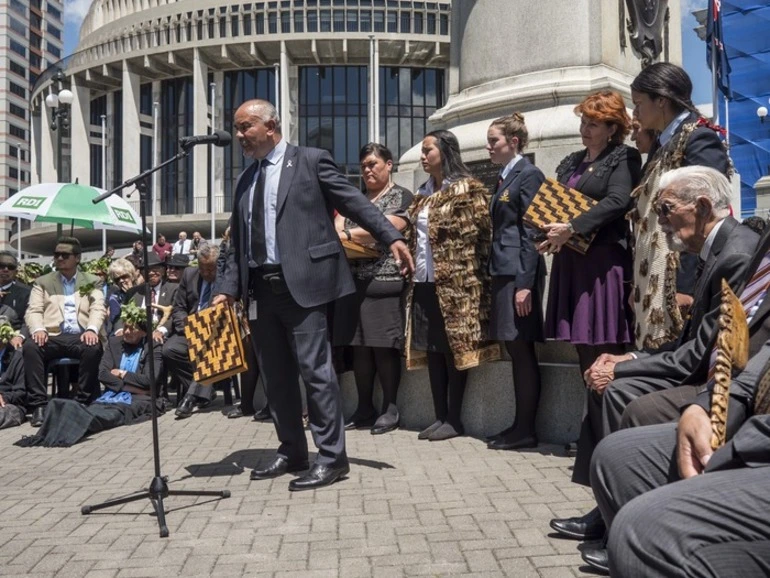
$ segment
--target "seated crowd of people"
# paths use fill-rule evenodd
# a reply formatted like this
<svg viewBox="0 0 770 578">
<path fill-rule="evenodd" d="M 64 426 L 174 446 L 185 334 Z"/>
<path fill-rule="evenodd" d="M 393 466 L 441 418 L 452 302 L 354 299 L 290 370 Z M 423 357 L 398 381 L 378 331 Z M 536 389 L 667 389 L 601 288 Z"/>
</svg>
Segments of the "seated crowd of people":
<svg viewBox="0 0 770 578">
<path fill-rule="evenodd" d="M 761 218 L 742 224 L 730 214 L 732 164 L 718 132 L 692 105 L 690 77 L 676 65 L 660 63 L 645 68 L 632 83 L 633 118 L 621 94 L 607 90 L 587 96 L 576 108 L 583 148 L 567 156 L 555 169 L 558 182 L 596 201 L 592 208 L 568 222 L 547 224 L 539 231 L 524 223 L 524 214 L 545 181 L 545 174 L 523 154 L 529 138 L 523 115 L 516 113 L 494 120 L 485 133 L 490 161 L 500 166 L 498 184 L 489 191 L 463 164 L 457 137 L 446 129 L 427 133 L 421 144 L 421 165 L 430 178 L 414 194 L 392 181 L 393 155 L 383 144 L 370 143 L 359 152 L 365 195 L 406 238 L 416 266 L 412 277 L 404 280 L 398 262 L 363 228 L 341 214 L 334 221 L 341 243 L 364 254 L 350 262 L 356 291 L 336 302 L 329 323 L 333 345 L 352 347 L 352 367 L 358 394 L 357 407 L 344 426 L 383 434 L 399 427 L 398 392 L 404 355 L 407 369 L 427 367 L 436 421 L 417 434 L 419 439 L 441 442 L 463 434 L 462 405 L 469 369 L 501 357 L 501 343 L 510 356 L 516 409 L 512 425 L 487 439 L 490 450 L 519 450 L 537 447 L 536 420 L 542 383 L 534 344 L 549 339 L 574 343 L 588 395 L 572 480 L 592 488 L 599 506 L 584 516 L 551 520 L 551 527 L 562 537 L 592 541 L 580 553 L 589 566 L 621 576 L 729 575 L 738 566 L 742 576 L 770 575 L 770 529 L 765 467 L 770 463 L 770 288 L 770 237 Z M 0 428 L 21 424 L 28 413 L 39 433 L 22 441 L 29 445 L 71 445 L 89 433 L 146 419 L 150 412 L 149 388 L 173 376 L 180 389 L 176 414 L 182 420 L 213 401 L 216 390 L 196 384 L 184 334 L 186 317 L 210 305 L 225 266 L 218 247 L 182 233 L 172 246 L 161 234 L 148 259 L 150 295 L 138 284 L 137 251 L 108 265 L 112 286 L 105 292 L 98 277 L 78 270 L 81 250 L 76 238 L 60 238 L 54 250 L 56 270 L 37 279 L 31 289 L 15 281 L 16 258 L 4 251 L 0 258 L 0 329 Z M 710 408 L 723 281 L 739 296 L 748 319 L 750 361 L 730 387 L 726 445 L 712 447 Z M 62 358 L 79 360 L 74 399 L 48 399 L 46 367 Z M 257 414 L 252 402 L 258 372 L 252 356 L 241 403 L 227 417 Z M 376 408 L 373 399 L 375 377 L 382 386 L 382 407 Z M 153 320 L 140 317 L 148 298 L 154 307 Z M 198 266 L 180 265 L 173 277 L 170 269 L 191 256 Z M 147 341 L 155 342 L 151 375 Z M 623 144 L 630 134 L 638 148 Z M 545 254 L 554 256 L 547 272 Z"/>
<path fill-rule="evenodd" d="M 197 267 L 178 261 L 181 275 L 171 276 L 169 270 L 177 255 L 162 261 L 155 252 L 149 253 L 148 264 L 150 296 L 154 319 L 147 321 L 145 286 L 142 276 L 129 259 L 120 258 L 110 262 L 107 271 L 98 266 L 96 275 L 80 269 L 81 245 L 75 237 L 61 237 L 53 250 L 55 270 L 37 277 L 31 287 L 16 279 L 18 263 L 14 254 L 0 251 L 0 343 L 0 428 L 21 425 L 30 415 L 31 426 L 40 428 L 37 435 L 24 438 L 21 443 L 25 445 L 70 446 L 87 434 L 145 419 L 150 415 L 150 386 L 161 382 L 158 410 L 163 412 L 168 401 L 167 381 L 178 386 L 177 417 L 189 417 L 194 406 L 203 407 L 216 395 L 211 387 L 203 388 L 192 380 L 193 368 L 188 357 L 184 329 L 186 316 L 210 306 L 220 247 L 203 242 L 196 246 Z M 48 399 L 48 371 L 64 362 L 68 367 L 58 367 L 66 390 L 69 386 L 69 365 L 76 365 L 77 383 L 73 385 L 72 395 L 62 399 Z M 154 375 L 150 375 L 147 342 L 150 338 L 154 343 Z"/>
</svg>

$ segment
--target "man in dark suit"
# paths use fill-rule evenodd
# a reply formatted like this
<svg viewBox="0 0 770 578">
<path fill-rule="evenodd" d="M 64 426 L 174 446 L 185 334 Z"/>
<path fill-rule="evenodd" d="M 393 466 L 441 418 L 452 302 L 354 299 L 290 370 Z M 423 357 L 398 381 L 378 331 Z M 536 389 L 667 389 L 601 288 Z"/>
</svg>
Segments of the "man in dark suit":
<svg viewBox="0 0 770 578">
<path fill-rule="evenodd" d="M 149 277 L 149 282 L 151 294 L 152 304 L 158 306 L 153 312 L 153 323 L 158 323 L 164 316 L 164 308 L 173 307 L 174 299 L 179 284 L 166 281 L 167 264 L 159 259 L 159 257 L 153 252 L 148 255 Z M 173 328 L 171 315 L 169 315 L 164 323 L 154 328 L 152 335 L 155 343 L 162 345 L 171 333 Z M 126 293 L 125 303 L 132 301 L 139 307 L 145 309 L 145 285 L 141 284 L 132 288 Z M 115 325 L 115 335 L 120 335 L 123 327 L 123 322 L 118 320 Z"/>
<path fill-rule="evenodd" d="M 216 246 L 204 244 L 199 251 L 197 267 L 187 268 L 184 272 L 174 297 L 172 317 L 173 332 L 162 347 L 163 359 L 171 375 L 176 376 L 180 382 L 180 394 L 184 391 L 184 396 L 175 413 L 179 419 L 190 417 L 195 406 L 201 408 L 210 404 L 216 397 L 213 387 L 201 385 L 193 380 L 193 367 L 188 356 L 188 345 L 184 331 L 188 315 L 196 313 L 212 305 L 213 291 L 219 250 Z"/>
<path fill-rule="evenodd" d="M 770 382 L 770 342 L 767 342 L 731 383 L 727 416 L 727 443 L 716 451 L 711 449 L 710 390 L 703 390 L 683 412 L 678 422 L 619 431 L 606 438 L 597 447 L 591 469 L 591 483 L 603 517 L 610 528 L 608 546 L 608 568 L 612 575 L 628 578 L 655 576 L 722 576 L 761 577 L 770 575 L 770 494 L 768 488 L 770 457 Z"/>
<path fill-rule="evenodd" d="M 677 386 L 690 385 L 694 387 L 706 383 L 709 364 L 709 353 L 715 339 L 721 298 L 721 281 L 725 278 L 735 292 L 745 278 L 759 239 L 758 235 L 728 215 L 731 190 L 729 182 L 721 173 L 708 167 L 694 166 L 671 170 L 661 178 L 657 211 L 670 248 L 699 255 L 703 264 L 703 270 L 697 283 L 691 315 L 678 341 L 654 353 L 636 352 L 619 356 L 602 355 L 586 373 L 586 380 L 591 388 L 588 394 L 588 414 L 583 422 L 572 480 L 583 485 L 590 484 L 590 461 L 596 446 L 602 438 L 619 429 L 624 410 L 632 401 L 653 392 L 678 388 L 674 395 L 692 395 L 693 388 L 682 389 Z M 579 539 L 601 538 L 606 527 L 596 509 L 583 517 L 551 520 L 551 527 L 564 536 Z"/>
<path fill-rule="evenodd" d="M 18 262 L 15 255 L 8 251 L 0 251 L 0 305 L 5 305 L 11 307 L 16 313 L 14 329 L 19 330 L 22 325 L 30 297 L 31 289 L 28 285 L 20 282 L 16 279 L 18 267 Z"/>
<path fill-rule="evenodd" d="M 333 220 L 333 209 L 363 226 L 383 245 L 389 247 L 405 273 L 413 265 L 403 238 L 374 205 L 342 176 L 327 151 L 289 145 L 282 137 L 280 120 L 274 106 L 264 100 L 247 101 L 236 112 L 234 125 L 244 154 L 256 160 L 237 179 L 231 224 L 232 241 L 224 277 L 218 282 L 216 302 L 251 297 L 250 319 L 254 319 L 252 334 L 280 444 L 275 460 L 265 468 L 253 470 L 251 479 L 265 479 L 308 469 L 308 447 L 302 423 L 302 404 L 297 380 L 300 374 L 306 386 L 311 431 L 319 452 L 310 473 L 289 483 L 289 490 L 305 490 L 330 484 L 349 473 L 339 387 L 332 363 L 326 316 L 327 304 L 356 290 Z"/>
</svg>

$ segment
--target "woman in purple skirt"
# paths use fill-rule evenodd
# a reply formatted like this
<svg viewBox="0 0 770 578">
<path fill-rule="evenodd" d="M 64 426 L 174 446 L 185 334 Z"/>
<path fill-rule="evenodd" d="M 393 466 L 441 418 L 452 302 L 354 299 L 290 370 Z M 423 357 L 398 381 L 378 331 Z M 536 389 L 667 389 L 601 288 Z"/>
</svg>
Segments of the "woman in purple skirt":
<svg viewBox="0 0 770 578">
<path fill-rule="evenodd" d="M 625 216 L 632 205 L 631 192 L 639 181 L 641 173 L 641 157 L 638 151 L 623 144 L 632 126 L 621 94 L 611 91 L 602 91 L 587 97 L 574 109 L 581 117 L 580 134 L 585 148 L 569 155 L 555 169 L 560 182 L 598 201 L 592 209 L 567 223 L 550 224 L 545 227 L 546 239 L 538 247 L 540 251 L 555 254 L 551 271 L 545 326 L 546 338 L 570 342 L 576 345 L 582 375 L 601 353 L 621 354 L 632 340 L 632 316 L 628 298 L 632 280 L 631 253 L 628 245 L 630 232 Z M 589 235 L 597 234 L 585 255 L 564 245 L 575 234 Z"/>
</svg>

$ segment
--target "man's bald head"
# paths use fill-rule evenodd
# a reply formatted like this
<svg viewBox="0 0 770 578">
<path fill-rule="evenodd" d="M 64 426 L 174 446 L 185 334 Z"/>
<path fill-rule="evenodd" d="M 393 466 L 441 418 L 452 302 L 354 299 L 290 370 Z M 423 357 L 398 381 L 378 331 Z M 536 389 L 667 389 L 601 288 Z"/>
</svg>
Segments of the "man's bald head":
<svg viewBox="0 0 770 578">
<path fill-rule="evenodd" d="M 245 102 L 237 109 L 234 118 L 235 135 L 241 146 L 245 155 L 255 159 L 264 158 L 282 138 L 280 118 L 276 109 L 270 102 L 259 99 L 254 99 Z"/>
</svg>

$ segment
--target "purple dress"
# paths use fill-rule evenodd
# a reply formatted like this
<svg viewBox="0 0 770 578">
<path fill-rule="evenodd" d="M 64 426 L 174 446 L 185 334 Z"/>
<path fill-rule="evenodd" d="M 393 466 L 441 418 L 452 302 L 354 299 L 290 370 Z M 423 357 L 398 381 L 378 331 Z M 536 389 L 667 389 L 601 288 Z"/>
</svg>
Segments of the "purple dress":
<svg viewBox="0 0 770 578">
<path fill-rule="evenodd" d="M 623 282 L 631 279 L 632 271 L 631 253 L 623 244 L 616 242 L 601 243 L 598 238 L 584 255 L 566 247 L 554 255 L 551 271 L 545 326 L 546 338 L 582 345 L 624 344 L 632 342 L 632 313 L 628 301 L 631 284 Z M 566 185 L 574 189 L 591 163 L 581 162 L 567 181 Z"/>
</svg>

